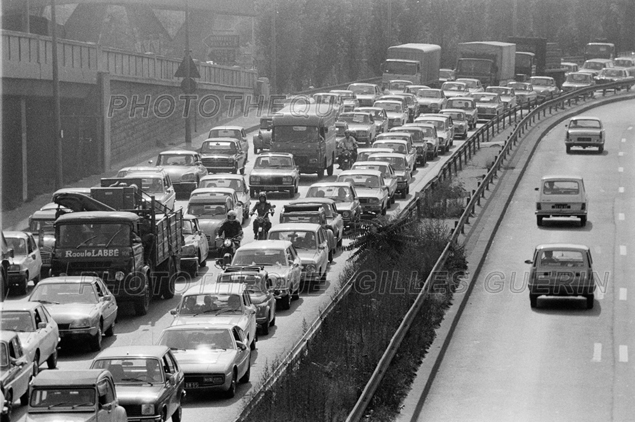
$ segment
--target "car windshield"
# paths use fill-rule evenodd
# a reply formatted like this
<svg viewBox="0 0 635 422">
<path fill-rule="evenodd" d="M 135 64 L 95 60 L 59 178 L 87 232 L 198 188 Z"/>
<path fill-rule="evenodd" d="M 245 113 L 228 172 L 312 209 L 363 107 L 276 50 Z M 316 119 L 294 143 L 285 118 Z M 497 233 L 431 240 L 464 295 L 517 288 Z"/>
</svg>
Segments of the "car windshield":
<svg viewBox="0 0 635 422">
<path fill-rule="evenodd" d="M 584 267 L 584 258 L 582 252 L 578 251 L 558 250 L 546 250 L 541 253 L 539 262 L 540 266 L 561 267 Z"/>
<path fill-rule="evenodd" d="M 450 108 L 470 109 L 474 108 L 474 104 L 471 100 L 459 99 L 456 100 L 452 99 L 447 101 L 447 107 Z"/>
<path fill-rule="evenodd" d="M 35 328 L 33 323 L 33 319 L 30 312 L 26 311 L 5 311 L 0 312 L 1 329 L 4 330 L 19 332 L 34 332 Z"/>
<path fill-rule="evenodd" d="M 158 358 L 135 357 L 125 358 L 101 359 L 97 360 L 92 364 L 91 369 L 107 369 L 112 375 L 116 384 L 143 383 L 149 383 L 151 384 L 164 382 L 164 374 L 161 363 Z"/>
<path fill-rule="evenodd" d="M 174 350 L 195 350 L 199 349 L 208 350 L 227 350 L 234 349 L 234 345 L 231 333 L 228 329 L 202 328 L 192 328 L 183 329 L 171 329 L 165 330 L 160 339 L 159 344 L 164 345 Z"/>
<path fill-rule="evenodd" d="M 97 246 L 108 247 L 129 247 L 131 244 L 131 234 L 129 224 L 105 223 L 86 223 L 84 224 L 63 224 L 59 225 L 59 239 L 56 239 L 57 243 L 56 247 L 67 248 L 92 248 Z"/>
<path fill-rule="evenodd" d="M 94 304 L 98 303 L 98 298 L 92 283 L 53 283 L 45 283 L 36 285 L 28 301 L 37 302 L 59 304 L 69 304 L 73 303 L 90 304 Z"/>
<path fill-rule="evenodd" d="M 284 168 L 293 169 L 292 157 L 272 156 L 262 156 L 257 158 L 254 168 L 263 168 L 261 169 L 270 168 Z"/>
<path fill-rule="evenodd" d="M 584 63 L 582 67 L 584 69 L 597 70 L 601 70 L 606 66 L 602 63 L 598 62 L 588 62 L 588 61 Z"/>
<path fill-rule="evenodd" d="M 386 178 L 387 177 L 386 173 L 388 170 L 386 165 L 378 164 L 375 165 L 371 164 L 362 164 L 360 165 L 354 164 L 352 169 L 357 170 L 373 170 L 378 171 L 382 173 L 382 177 Z"/>
<path fill-rule="evenodd" d="M 218 282 L 225 283 L 240 283 L 245 284 L 246 288 L 249 293 L 262 293 L 266 291 L 263 281 L 263 277 L 257 273 L 248 274 L 239 272 L 240 273 L 223 273 L 219 275 Z"/>
<path fill-rule="evenodd" d="M 61 387 L 37 387 L 33 389 L 29 405 L 32 407 L 45 407 L 49 409 L 58 408 L 69 408 L 81 410 L 92 411 L 96 403 L 96 390 L 90 387 L 78 388 L 69 388 Z"/>
<path fill-rule="evenodd" d="M 554 85 L 553 80 L 546 78 L 539 78 L 533 77 L 532 79 L 531 77 L 531 82 L 533 85 L 544 86 L 549 86 Z"/>
<path fill-rule="evenodd" d="M 479 94 L 477 93 L 473 95 L 475 101 L 483 103 L 490 102 L 496 102 L 497 97 L 494 95 L 483 93 Z"/>
<path fill-rule="evenodd" d="M 193 234 L 194 232 L 194 224 L 191 220 L 183 219 L 182 226 L 182 228 L 183 234 L 188 235 Z"/>
<path fill-rule="evenodd" d="M 9 248 L 13 248 L 14 256 L 23 256 L 27 255 L 27 242 L 25 238 L 19 237 L 12 237 L 5 235 Z"/>
<path fill-rule="evenodd" d="M 569 124 L 569 128 L 584 128 L 601 129 L 602 125 L 601 125 L 600 121 L 591 119 L 572 119 Z"/>
<path fill-rule="evenodd" d="M 370 123 L 370 119 L 368 115 L 364 113 L 347 113 L 345 114 L 341 114 L 339 118 L 339 119 L 348 123 L 363 123 L 368 124 Z"/>
<path fill-rule="evenodd" d="M 405 158 L 399 157 L 371 156 L 366 160 L 371 161 L 383 161 L 388 162 L 392 165 L 395 170 L 402 170 L 406 169 L 407 165 Z"/>
<path fill-rule="evenodd" d="M 438 130 L 436 131 L 441 131 L 445 130 L 444 125 L 445 124 L 441 121 L 433 120 L 420 120 L 419 122 L 432 125 Z"/>
<path fill-rule="evenodd" d="M 286 256 L 283 250 L 271 249 L 263 250 L 238 250 L 232 262 L 232 265 L 244 266 L 255 265 L 259 265 L 272 266 L 276 265 L 283 266 L 287 266 Z"/>
<path fill-rule="evenodd" d="M 375 121 L 384 119 L 384 117 L 383 112 L 382 114 L 383 109 L 379 110 L 380 109 L 368 109 L 363 111 L 370 113 L 373 117 Z"/>
<path fill-rule="evenodd" d="M 296 249 L 307 250 L 317 250 L 318 245 L 317 242 L 316 234 L 312 231 L 292 230 L 294 231 L 270 231 L 268 238 L 274 240 L 286 240 L 290 241 Z"/>
<path fill-rule="evenodd" d="M 241 131 L 237 129 L 211 129 L 208 135 L 209 138 L 221 138 L 223 137 L 228 138 L 241 139 L 242 138 L 241 133 Z"/>
<path fill-rule="evenodd" d="M 315 126 L 290 126 L 278 125 L 273 128 L 273 138 L 276 142 L 289 143 L 305 143 L 318 142 L 318 128 Z"/>
<path fill-rule="evenodd" d="M 575 181 L 546 181 L 543 185 L 542 193 L 546 195 L 579 195 L 580 189 L 579 182 Z"/>
<path fill-rule="evenodd" d="M 442 91 L 434 89 L 420 89 L 416 92 L 417 97 L 424 98 L 442 98 L 443 94 L 442 95 Z"/>
<path fill-rule="evenodd" d="M 627 76 L 625 71 L 621 69 L 610 69 L 606 68 L 608 69 L 603 69 L 600 76 L 619 77 L 625 77 Z"/>
<path fill-rule="evenodd" d="M 393 81 L 389 83 L 389 90 L 398 90 L 403 91 L 407 85 L 411 84 L 411 82 L 407 81 Z"/>
<path fill-rule="evenodd" d="M 385 148 L 393 150 L 394 152 L 406 154 L 407 153 L 406 146 L 402 143 L 398 142 L 382 141 L 377 141 L 373 144 L 373 148 Z"/>
<path fill-rule="evenodd" d="M 221 177 L 215 178 L 207 178 L 210 176 L 206 176 L 206 178 L 200 181 L 199 188 L 229 188 L 233 189 L 238 192 L 243 192 L 244 188 L 243 181 L 239 179 L 225 178 Z"/>
<path fill-rule="evenodd" d="M 442 85 L 442 90 L 455 91 L 466 91 L 466 85 L 463 83 L 447 83 L 447 82 Z"/>
<path fill-rule="evenodd" d="M 631 67 L 635 66 L 635 60 L 629 59 L 615 59 L 614 61 L 614 65 L 618 67 Z"/>
<path fill-rule="evenodd" d="M 54 219 L 39 219 L 31 218 L 29 225 L 29 231 L 34 232 L 32 233 L 37 233 L 41 232 L 47 234 L 54 234 Z"/>
<path fill-rule="evenodd" d="M 307 198 L 319 197 L 332 199 L 338 202 L 350 202 L 354 200 L 354 196 L 351 190 L 348 186 L 311 186 L 306 195 Z"/>
<path fill-rule="evenodd" d="M 453 120 L 454 122 L 458 121 L 462 121 L 466 119 L 465 113 L 455 112 L 443 112 L 443 114 L 449 115 Z M 432 129 L 428 129 L 428 131 L 426 131 L 426 136 L 432 136 Z"/>
<path fill-rule="evenodd" d="M 507 96 L 511 95 L 511 89 L 502 87 L 488 87 L 485 91 L 490 92 L 498 94 L 502 96 Z"/>
<path fill-rule="evenodd" d="M 168 166 L 191 166 L 194 162 L 194 158 L 192 155 L 178 154 L 160 154 L 157 160 L 157 165 Z"/>
<path fill-rule="evenodd" d="M 461 82 L 465 84 L 467 88 L 477 88 L 478 86 L 477 81 L 464 79 L 466 80 L 464 80 L 462 78 Z"/>
<path fill-rule="evenodd" d="M 580 73 L 571 73 L 567 75 L 566 81 L 569 82 L 579 83 L 582 82 L 586 83 L 591 81 L 592 79 L 592 75 L 588 74 Z"/>
<path fill-rule="evenodd" d="M 510 87 L 514 89 L 516 90 L 514 91 L 528 91 L 530 90 L 529 85 L 516 83 L 517 84 L 510 84 Z"/>
<path fill-rule="evenodd" d="M 374 94 L 375 90 L 373 86 L 356 85 L 352 85 L 347 88 L 350 90 L 355 94 L 358 95 L 365 95 Z"/>
<path fill-rule="evenodd" d="M 184 296 L 179 306 L 179 315 L 191 315 L 206 314 L 241 313 L 243 312 L 241 295 L 237 294 L 219 293 L 211 294 L 193 294 Z"/>
<path fill-rule="evenodd" d="M 378 176 L 372 175 L 360 174 L 352 175 L 339 175 L 337 181 L 349 182 L 353 184 L 355 187 L 372 189 L 376 189 L 380 187 L 380 180 Z"/>
<path fill-rule="evenodd" d="M 189 203 L 187 213 L 195 216 L 201 219 L 220 219 L 224 218 L 228 211 L 227 207 L 225 202 L 221 203 L 215 202 L 209 203 Z"/>
<path fill-rule="evenodd" d="M 379 107 L 383 109 L 387 112 L 394 112 L 398 113 L 402 112 L 403 108 L 402 104 L 401 104 L 394 102 L 377 102 L 373 105 L 376 107 Z"/>
<path fill-rule="evenodd" d="M 204 142 L 201 148 L 201 153 L 206 154 L 235 154 L 237 151 L 236 145 L 234 142 L 222 141 L 212 141 L 208 142 Z"/>
</svg>

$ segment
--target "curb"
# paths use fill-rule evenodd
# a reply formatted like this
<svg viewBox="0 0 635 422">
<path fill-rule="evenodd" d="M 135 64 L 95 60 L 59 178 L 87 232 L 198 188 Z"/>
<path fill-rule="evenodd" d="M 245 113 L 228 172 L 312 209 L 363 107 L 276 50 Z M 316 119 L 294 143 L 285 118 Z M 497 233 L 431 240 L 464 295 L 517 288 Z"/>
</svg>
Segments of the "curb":
<svg viewBox="0 0 635 422">
<path fill-rule="evenodd" d="M 494 189 L 479 214 L 483 216 L 492 203 L 498 204 L 492 201 L 502 186 L 506 183 L 514 182 L 510 192 L 503 205 L 498 205 L 501 210 L 496 219 L 490 230 L 484 229 L 475 243 L 475 250 L 469 254 L 468 258 L 475 256 L 476 266 L 465 291 L 460 298 L 454 295 L 454 302 L 459 301 L 457 306 L 449 308 L 436 334 L 435 338 L 418 371 L 410 391 L 412 393 L 417 384 L 422 385 L 415 404 L 406 397 L 399 412 L 394 419 L 399 422 L 416 422 L 419 416 L 451 340 L 480 272 L 498 229 L 504 218 L 509 205 L 520 181 L 539 144 L 547 132 L 571 116 L 603 105 L 635 98 L 635 94 L 628 94 L 623 97 L 615 98 L 607 98 L 554 116 L 555 120 L 548 124 L 547 128 L 541 131 L 530 150 L 527 157 L 515 179 L 506 179 L 508 175 L 514 176 L 514 170 L 506 170 L 498 180 Z M 520 144 L 514 154 L 510 157 L 509 162 L 513 161 L 521 148 Z M 465 243 L 469 241 L 473 231 L 473 227 L 468 234 Z M 537 124 L 529 131 L 528 135 L 540 126 Z M 489 217 L 497 214 L 489 212 Z M 482 240 L 483 234 L 487 237 Z"/>
</svg>

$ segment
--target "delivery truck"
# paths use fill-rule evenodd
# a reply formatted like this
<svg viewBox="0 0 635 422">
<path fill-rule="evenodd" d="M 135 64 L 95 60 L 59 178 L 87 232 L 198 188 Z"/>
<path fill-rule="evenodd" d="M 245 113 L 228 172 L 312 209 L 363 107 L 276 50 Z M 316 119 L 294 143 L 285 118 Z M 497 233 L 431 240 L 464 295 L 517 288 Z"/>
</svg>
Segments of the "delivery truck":
<svg viewBox="0 0 635 422">
<path fill-rule="evenodd" d="M 491 86 L 504 85 L 514 80 L 516 46 L 512 43 L 493 41 L 477 41 L 461 43 L 458 46 L 458 58 L 456 68 L 456 78 L 471 78 L 480 80 L 484 86 Z"/>
<path fill-rule="evenodd" d="M 409 43 L 406 44 L 389 47 L 387 53 L 387 59 L 382 66 L 382 84 L 385 88 L 390 80 L 409 80 L 415 85 L 425 85 L 436 88 L 439 84 L 439 73 L 441 54 L 441 46 L 433 44 Z"/>
<path fill-rule="evenodd" d="M 532 76 L 543 76 L 552 77 L 555 81 L 559 88 L 564 81 L 566 70 L 561 64 L 562 53 L 557 43 L 549 43 L 545 38 L 533 37 L 508 37 L 507 42 L 516 44 L 515 69 L 515 77 L 517 81 L 523 82 L 527 80 Z"/>
</svg>

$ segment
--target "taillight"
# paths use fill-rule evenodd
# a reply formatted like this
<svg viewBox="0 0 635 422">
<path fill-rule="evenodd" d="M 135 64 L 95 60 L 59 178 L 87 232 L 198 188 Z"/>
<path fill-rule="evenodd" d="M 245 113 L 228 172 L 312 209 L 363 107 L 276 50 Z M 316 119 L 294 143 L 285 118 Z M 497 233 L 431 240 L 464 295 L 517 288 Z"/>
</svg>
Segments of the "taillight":
<svg viewBox="0 0 635 422">
<path fill-rule="evenodd" d="M 536 203 L 536 208 L 539 212 L 541 209 L 541 205 L 540 203 Z"/>
<path fill-rule="evenodd" d="M 582 203 L 581 205 L 581 209 L 582 211 L 586 210 L 586 203 Z"/>
<path fill-rule="evenodd" d="M 599 137 L 600 140 L 602 140 L 603 136 L 603 134 L 604 133 L 600 132 Z"/>
</svg>

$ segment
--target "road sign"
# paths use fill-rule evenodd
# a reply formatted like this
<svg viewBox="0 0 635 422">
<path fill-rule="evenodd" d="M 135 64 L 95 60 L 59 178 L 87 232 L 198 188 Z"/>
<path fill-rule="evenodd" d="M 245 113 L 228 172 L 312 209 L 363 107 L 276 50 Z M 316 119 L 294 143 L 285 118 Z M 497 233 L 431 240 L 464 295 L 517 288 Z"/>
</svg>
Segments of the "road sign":
<svg viewBox="0 0 635 422">
<path fill-rule="evenodd" d="M 188 76 L 186 72 L 186 65 L 187 57 L 185 57 L 179 66 L 173 77 L 180 77 L 185 78 Z M 190 55 L 189 60 L 190 71 L 189 78 L 201 78 L 200 74 L 196 65 Z"/>
<path fill-rule="evenodd" d="M 197 84 L 195 80 L 191 78 L 184 78 L 181 83 L 181 88 L 185 94 L 191 94 L 195 93 L 197 88 Z"/>
<path fill-rule="evenodd" d="M 235 34 L 231 34 L 221 35 L 212 34 L 204 38 L 203 41 L 209 48 L 216 49 L 236 49 L 240 47 L 239 40 L 239 35 Z"/>
</svg>

